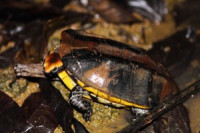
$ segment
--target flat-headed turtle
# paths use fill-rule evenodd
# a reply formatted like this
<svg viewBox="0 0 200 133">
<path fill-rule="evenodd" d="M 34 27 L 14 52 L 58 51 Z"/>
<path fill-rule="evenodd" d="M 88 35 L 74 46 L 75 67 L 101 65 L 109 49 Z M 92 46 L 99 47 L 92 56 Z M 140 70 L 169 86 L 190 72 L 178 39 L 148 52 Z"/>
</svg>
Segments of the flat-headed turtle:
<svg viewBox="0 0 200 133">
<path fill-rule="evenodd" d="M 112 40 L 83 35 L 77 31 L 71 30 L 64 30 L 61 35 L 61 43 L 60 48 L 49 54 L 44 61 L 44 72 L 47 74 L 57 74 L 70 91 L 70 100 L 71 104 L 83 112 L 83 117 L 89 121 L 92 111 L 89 101 L 86 99 L 91 99 L 102 103 L 117 107 L 124 107 L 131 108 L 134 113 L 139 114 L 144 114 L 154 107 L 171 94 L 176 92 L 177 88 L 166 69 L 161 64 L 154 61 L 147 55 L 146 55 L 144 50 L 134 47 Z"/>
</svg>

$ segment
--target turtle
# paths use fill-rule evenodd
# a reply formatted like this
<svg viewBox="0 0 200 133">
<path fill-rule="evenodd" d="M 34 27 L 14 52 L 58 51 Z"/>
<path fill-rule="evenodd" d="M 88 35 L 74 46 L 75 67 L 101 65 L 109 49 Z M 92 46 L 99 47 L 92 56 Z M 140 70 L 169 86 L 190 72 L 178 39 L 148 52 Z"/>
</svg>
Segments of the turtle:
<svg viewBox="0 0 200 133">
<path fill-rule="evenodd" d="M 125 44 L 114 40 L 83 34 L 77 30 L 67 29 L 62 32 L 61 35 L 60 47 L 55 50 L 45 57 L 43 65 L 45 74 L 49 76 L 54 75 L 58 75 L 58 76 L 70 91 L 69 99 L 72 105 L 83 113 L 83 117 L 86 121 L 90 120 L 92 113 L 92 109 L 90 104 L 90 100 L 99 102 L 110 106 L 130 109 L 135 115 L 135 119 L 142 115 L 146 114 L 158 104 L 171 95 L 177 92 L 177 87 L 166 68 L 161 64 L 150 58 L 143 49 Z"/>
</svg>

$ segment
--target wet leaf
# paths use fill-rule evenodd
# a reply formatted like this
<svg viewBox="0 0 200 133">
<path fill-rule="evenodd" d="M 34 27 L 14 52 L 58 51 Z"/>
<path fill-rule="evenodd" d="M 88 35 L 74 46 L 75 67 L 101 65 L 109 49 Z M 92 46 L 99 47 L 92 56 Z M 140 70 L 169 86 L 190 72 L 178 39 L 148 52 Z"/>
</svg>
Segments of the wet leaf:
<svg viewBox="0 0 200 133">
<path fill-rule="evenodd" d="M 191 25 L 197 27 L 195 28 L 200 28 L 200 22 L 199 24 L 200 20 L 198 12 L 199 13 L 200 11 L 199 4 L 200 6 L 200 1 L 198 0 L 185 0 L 181 3 L 176 5 L 175 9 L 174 9 L 175 11 L 174 15 L 175 21 L 177 25 Z"/>
<path fill-rule="evenodd" d="M 31 22 L 37 20 L 48 20 L 48 19 L 62 15 L 63 11 L 61 8 L 57 8 L 51 5 L 47 4 L 41 4 L 43 3 L 37 4 L 33 2 L 23 1 L 11 1 L 2 2 L 1 0 L 0 5 L 0 20 L 2 21 L 6 20 L 9 22 L 13 21 L 16 22 L 26 23 Z"/>
<path fill-rule="evenodd" d="M 55 115 L 51 108 L 47 105 L 46 101 L 42 98 L 40 93 L 35 93 L 28 97 L 22 107 L 20 107 L 8 96 L 2 92 L 0 92 L 0 132 L 5 132 L 9 133 L 14 132 L 18 133 L 25 132 L 32 132 L 45 133 L 53 132 L 58 125 Z"/>
<path fill-rule="evenodd" d="M 167 13 L 167 8 L 164 1 L 162 0 L 131 0 L 119 1 L 109 0 L 111 1 L 104 0 L 98 1 L 100 0 L 89 0 L 89 5 L 102 17 L 107 21 L 109 22 L 118 23 L 123 23 L 138 22 L 142 20 L 142 17 L 144 17 L 154 22 L 160 22 Z"/>
<path fill-rule="evenodd" d="M 9 66 L 13 64 L 14 62 L 14 60 L 19 61 L 19 60 L 24 63 L 31 62 L 38 62 L 39 58 L 39 54 L 36 54 L 39 52 L 37 52 L 41 46 L 42 36 L 39 34 L 37 33 L 42 33 L 43 23 L 44 22 L 36 21 L 38 22 L 33 22 L 25 25 L 23 26 L 18 26 L 14 27 L 11 29 L 5 29 L 5 30 L 8 34 L 9 40 L 5 41 L 3 45 L 7 45 L 9 42 L 13 42 L 14 44 L 15 45 L 4 52 L 0 54 L 0 58 L 2 63 L 1 68 L 4 68 Z M 17 56 L 15 60 L 15 57 L 18 52 L 18 58 Z M 20 29 L 22 30 L 15 30 L 17 29 L 21 28 Z M 22 53 L 20 56 L 20 52 Z M 11 33 L 12 32 L 14 33 Z"/>
<path fill-rule="evenodd" d="M 21 25 L 12 24 L 8 24 L 4 26 L 4 27 L 0 33 L 3 37 L 4 38 L 1 44 L 2 45 L 6 45 L 10 42 L 14 43 L 13 47 L 12 47 L 5 51 L 1 53 L 0 54 L 0 62 L 1 60 L 0 68 L 5 68 L 17 62 L 18 63 L 36 63 L 40 62 L 43 57 L 44 50 L 47 49 L 47 44 L 46 40 L 48 40 L 49 36 L 58 28 L 64 25 L 68 25 L 79 21 L 84 23 L 84 22 L 90 18 L 91 18 L 91 15 L 87 14 L 69 11 L 62 14 L 65 16 L 63 16 L 55 19 L 58 21 L 54 21 L 50 20 L 46 23 L 43 21 L 35 21 Z M 45 33 L 43 39 L 43 32 Z"/>
<path fill-rule="evenodd" d="M 169 71 L 172 76 L 175 77 L 179 75 L 189 64 L 191 60 L 194 55 L 194 51 L 196 46 L 197 41 L 196 40 L 196 32 L 194 28 L 192 27 L 190 27 L 188 28 L 178 32 L 171 36 L 161 41 L 159 41 L 153 44 L 153 48 L 147 52 L 150 56 L 158 62 L 162 63 Z"/>
<path fill-rule="evenodd" d="M 184 106 L 182 105 L 180 105 L 178 106 L 167 113 L 161 117 L 162 118 L 158 120 L 155 124 L 155 131 L 158 132 L 172 132 L 177 133 L 175 132 L 179 133 L 177 132 L 186 133 L 190 133 L 191 131 L 190 126 L 190 122 L 188 112 Z"/>
<path fill-rule="evenodd" d="M 72 108 L 67 101 L 63 98 L 61 94 L 56 88 L 52 86 L 51 82 L 45 79 L 41 79 L 40 82 L 39 82 L 43 97 L 44 97 L 55 113 L 55 114 L 60 125 L 62 126 L 63 130 L 67 132 L 67 133 L 72 132 L 71 130 L 71 126 L 72 122 L 73 114 Z"/>
<path fill-rule="evenodd" d="M 43 98 L 41 94 L 39 93 L 35 93 L 28 97 L 24 103 L 22 107 L 23 112 L 22 113 L 25 118 L 26 123 L 30 123 L 31 127 L 29 130 L 31 132 L 39 132 L 43 133 L 48 132 L 53 132 L 58 125 L 56 117 L 52 109 L 51 108 Z"/>
</svg>

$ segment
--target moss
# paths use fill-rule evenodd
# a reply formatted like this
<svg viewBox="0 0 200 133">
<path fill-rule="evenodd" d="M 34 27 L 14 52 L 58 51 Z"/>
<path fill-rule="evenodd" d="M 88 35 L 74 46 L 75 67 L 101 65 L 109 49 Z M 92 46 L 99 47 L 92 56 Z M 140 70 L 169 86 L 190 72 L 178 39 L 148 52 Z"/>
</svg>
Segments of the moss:
<svg viewBox="0 0 200 133">
<path fill-rule="evenodd" d="M 16 78 L 14 72 L 13 68 L 11 67 L 9 67 L 5 69 L 0 69 L 0 90 L 2 91 L 14 99 L 17 104 L 21 106 L 26 98 L 31 94 L 39 91 L 39 85 L 36 83 L 30 82 L 24 78 Z"/>
</svg>

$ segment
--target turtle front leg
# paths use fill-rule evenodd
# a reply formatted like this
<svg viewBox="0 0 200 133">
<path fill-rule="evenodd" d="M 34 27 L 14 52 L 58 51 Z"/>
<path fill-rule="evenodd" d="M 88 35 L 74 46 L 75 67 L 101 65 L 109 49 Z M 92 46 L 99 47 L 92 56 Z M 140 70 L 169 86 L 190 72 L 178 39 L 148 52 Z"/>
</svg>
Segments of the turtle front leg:
<svg viewBox="0 0 200 133">
<path fill-rule="evenodd" d="M 90 102 L 83 97 L 83 95 L 88 95 L 88 92 L 86 91 L 81 87 L 77 85 L 77 86 L 74 87 L 70 94 L 70 103 L 81 112 L 83 113 L 83 117 L 86 121 L 90 120 L 92 113 L 92 108 Z"/>
</svg>

